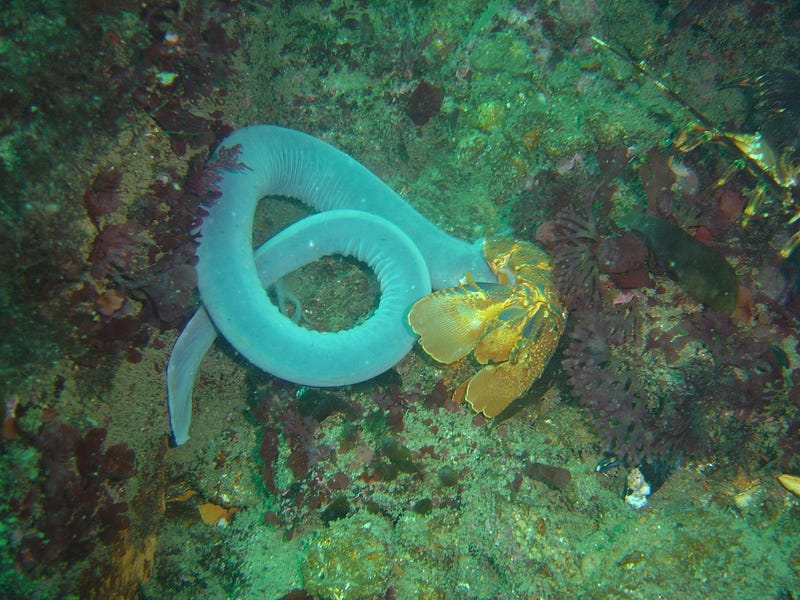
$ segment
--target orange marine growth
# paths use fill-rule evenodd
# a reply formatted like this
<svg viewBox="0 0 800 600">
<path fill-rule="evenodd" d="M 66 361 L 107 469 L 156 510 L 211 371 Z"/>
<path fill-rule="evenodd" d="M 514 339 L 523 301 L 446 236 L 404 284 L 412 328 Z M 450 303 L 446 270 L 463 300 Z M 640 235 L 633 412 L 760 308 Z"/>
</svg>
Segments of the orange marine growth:
<svg viewBox="0 0 800 600">
<path fill-rule="evenodd" d="M 408 317 L 409 324 L 420 337 L 420 345 L 434 359 L 443 363 L 452 363 L 472 353 L 477 362 L 486 366 L 459 386 L 452 397 L 456 401 L 466 400 L 474 410 L 493 418 L 528 389 L 541 374 L 555 350 L 565 327 L 565 313 L 555 292 L 551 278 L 552 268 L 544 251 L 532 244 L 507 238 L 494 238 L 484 245 L 484 254 L 490 267 L 498 278 L 498 283 L 476 283 L 467 275 L 466 282 L 456 287 L 440 290 L 421 299 L 412 307 Z"/>
</svg>

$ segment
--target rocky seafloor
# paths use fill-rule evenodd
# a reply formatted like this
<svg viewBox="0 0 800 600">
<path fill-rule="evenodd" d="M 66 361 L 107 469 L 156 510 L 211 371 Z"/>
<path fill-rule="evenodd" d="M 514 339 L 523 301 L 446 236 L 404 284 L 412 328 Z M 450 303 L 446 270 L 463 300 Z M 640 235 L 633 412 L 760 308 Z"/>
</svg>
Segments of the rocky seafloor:
<svg viewBox="0 0 800 600">
<path fill-rule="evenodd" d="M 793 2 L 539 1 L 443 2 L 93 1 L 9 2 L 0 17 L 1 122 L 0 153 L 0 367 L 5 415 L 2 431 L 0 593 L 5 598 L 304 598 L 329 599 L 454 598 L 800 598 L 799 500 L 776 477 L 800 474 L 799 268 L 797 253 L 781 257 L 795 232 L 792 184 L 774 186 L 777 172 L 793 174 L 800 132 L 799 11 Z M 473 361 L 440 366 L 417 347 L 389 373 L 359 385 L 321 390 L 289 384 L 257 370 L 220 339 L 204 362 L 196 384 L 191 439 L 180 448 L 172 445 L 165 402 L 165 365 L 178 332 L 197 306 L 193 232 L 211 198 L 203 167 L 213 147 L 235 128 L 260 122 L 300 129 L 339 147 L 367 166 L 440 228 L 469 241 L 502 233 L 543 245 L 551 258 L 558 293 L 569 312 L 567 331 L 547 373 L 506 413 L 491 421 L 450 399 L 457 386 L 478 368 Z M 370 312 L 379 291 L 369 270 L 332 256 L 286 278 L 308 322 L 319 328 L 344 329 Z M 308 213 L 296 203 L 279 199 L 258 210 L 256 242 Z M 775 169 L 762 169 L 734 140 L 761 131 Z M 735 271 L 735 305 L 716 305 L 721 260 Z M 650 238 L 625 230 L 632 211 L 664 224 Z M 745 228 L 741 223 L 762 192 L 764 200 Z M 650 483 L 650 495 L 634 481 L 638 469 Z"/>
</svg>

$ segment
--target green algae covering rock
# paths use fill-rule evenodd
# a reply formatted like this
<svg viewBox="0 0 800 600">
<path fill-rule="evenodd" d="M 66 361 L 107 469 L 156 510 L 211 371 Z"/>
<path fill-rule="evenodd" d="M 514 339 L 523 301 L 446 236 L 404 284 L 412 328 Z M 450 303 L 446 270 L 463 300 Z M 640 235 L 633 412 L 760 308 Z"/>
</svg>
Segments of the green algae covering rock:
<svg viewBox="0 0 800 600">
<path fill-rule="evenodd" d="M 643 214 L 633 213 L 620 218 L 620 224 L 641 233 L 652 252 L 667 265 L 671 276 L 685 291 L 714 310 L 730 313 L 736 308 L 739 285 L 737 276 L 733 268 L 723 256 L 708 246 L 698 241 L 681 229 L 663 220 Z"/>
<path fill-rule="evenodd" d="M 315 597 L 336 600 L 351 600 L 382 595 L 391 584 L 392 575 L 391 560 L 385 540 L 391 535 L 388 524 L 383 520 L 372 515 L 359 513 L 350 518 L 333 522 L 330 527 L 322 531 L 310 546 L 301 567 L 304 589 Z"/>
<path fill-rule="evenodd" d="M 514 75 L 521 75 L 525 72 L 531 70 L 534 62 L 527 44 L 518 39 L 514 34 L 507 32 L 500 32 L 495 34 L 479 38 L 476 42 L 471 54 L 472 66 L 478 71 L 484 73 L 493 73 L 502 72 Z"/>
</svg>

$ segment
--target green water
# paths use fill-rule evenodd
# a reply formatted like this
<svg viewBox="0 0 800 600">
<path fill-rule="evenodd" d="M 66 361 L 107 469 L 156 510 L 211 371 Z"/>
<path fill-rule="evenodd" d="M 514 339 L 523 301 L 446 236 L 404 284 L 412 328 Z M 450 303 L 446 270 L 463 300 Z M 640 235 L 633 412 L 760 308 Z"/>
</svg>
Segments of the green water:
<svg viewBox="0 0 800 600">
<path fill-rule="evenodd" d="M 776 256 L 796 227 L 788 222 L 793 210 L 774 196 L 746 229 L 722 209 L 716 182 L 725 174 L 728 198 L 748 199 L 759 181 L 745 170 L 727 172 L 741 156 L 710 141 L 682 154 L 670 144 L 693 117 L 625 60 L 591 42 L 593 35 L 620 45 L 723 131 L 782 130 L 773 142 L 777 156 L 799 137 L 797 89 L 770 89 L 787 103 L 782 114 L 761 109 L 746 89 L 721 87 L 733 78 L 797 66 L 800 14 L 794 3 L 730 3 L 720 7 L 661 1 L 456 2 L 118 2 L 7 2 L 0 14 L 0 228 L 0 370 L 6 414 L 2 450 L 1 596 L 9 598 L 281 598 L 295 590 L 323 599 L 712 598 L 796 598 L 800 592 L 799 500 L 776 481 L 778 473 L 799 474 L 798 261 Z M 500 233 L 547 244 L 571 324 L 551 370 L 504 418 L 489 422 L 448 398 L 478 364 L 437 365 L 417 347 L 391 372 L 374 381 L 329 391 L 325 412 L 308 411 L 294 386 L 259 372 L 220 340 L 203 364 L 196 390 L 191 441 L 170 448 L 163 370 L 177 332 L 198 303 L 190 278 L 192 222 L 200 213 L 193 175 L 224 128 L 265 122 L 306 131 L 342 149 L 372 170 L 439 227 L 470 241 Z M 632 210 L 647 212 L 713 249 L 750 293 L 733 306 L 679 285 L 653 255 L 637 266 L 647 283 L 630 290 L 596 261 L 599 244 L 618 235 L 610 215 Z M 310 324 L 356 320 L 370 309 L 376 286 L 355 264 L 324 260 L 288 280 Z M 626 477 L 643 459 L 668 473 L 640 511 L 625 503 Z M 528 460 L 568 469 L 572 482 L 560 489 L 524 475 Z M 106 444 L 96 450 L 81 436 L 47 438 L 62 421 L 84 432 L 106 427 Z M 259 239 L 302 215 L 287 203 L 257 226 Z M 136 453 L 136 475 L 118 475 L 109 446 L 124 443 Z M 441 101 L 412 109 L 408 103 L 423 81 L 439 92 Z M 228 510 L 223 526 L 205 523 L 200 514 L 214 504 Z M 627 454 L 629 462 L 598 473 L 597 465 Z M 421 110 L 431 111 L 421 126 L 410 119 Z M 107 512 L 124 509 L 127 525 Z"/>
</svg>

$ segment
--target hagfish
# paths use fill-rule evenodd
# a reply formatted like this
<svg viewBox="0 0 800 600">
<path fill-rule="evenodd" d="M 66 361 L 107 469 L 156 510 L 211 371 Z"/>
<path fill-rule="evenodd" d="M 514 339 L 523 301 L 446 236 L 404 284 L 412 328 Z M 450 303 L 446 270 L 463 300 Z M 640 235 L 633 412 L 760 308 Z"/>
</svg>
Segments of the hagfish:
<svg viewBox="0 0 800 600">
<path fill-rule="evenodd" d="M 432 290 L 456 286 L 468 272 L 474 281 L 497 282 L 484 257 L 481 243 L 466 243 L 438 229 L 359 162 L 323 141 L 295 130 L 263 125 L 239 129 L 223 141 L 220 148 L 237 150 L 236 159 L 244 168 L 220 170 L 220 197 L 211 204 L 201 226 L 197 257 L 198 287 L 203 306 L 189 321 L 173 347 L 167 366 L 168 405 L 174 440 L 179 445 L 188 441 L 194 382 L 202 360 L 219 333 L 252 364 L 277 377 L 303 385 L 326 387 L 347 385 L 370 379 L 397 364 L 417 340 L 406 319 L 412 305 Z M 379 306 L 365 322 L 346 330 L 324 333 L 303 328 L 286 316 L 271 302 L 265 289 L 296 269 L 331 253 L 352 256 L 371 267 L 381 285 Z M 252 235 L 256 205 L 265 196 L 294 197 L 319 212 L 281 231 L 253 252 Z"/>
</svg>

